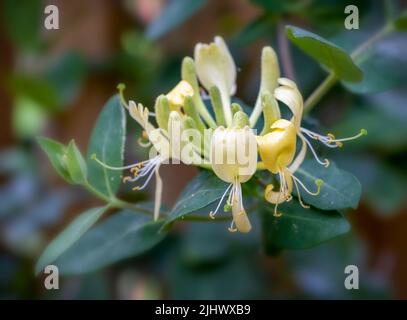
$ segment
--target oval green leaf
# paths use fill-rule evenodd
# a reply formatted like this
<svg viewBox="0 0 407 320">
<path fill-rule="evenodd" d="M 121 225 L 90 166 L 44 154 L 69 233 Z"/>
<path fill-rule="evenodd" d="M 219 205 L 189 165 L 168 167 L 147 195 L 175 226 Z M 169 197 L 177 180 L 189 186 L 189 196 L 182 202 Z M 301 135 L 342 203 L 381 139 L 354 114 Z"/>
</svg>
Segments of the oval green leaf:
<svg viewBox="0 0 407 320">
<path fill-rule="evenodd" d="M 313 208 L 305 209 L 295 200 L 279 205 L 279 212 L 283 213 L 281 217 L 273 217 L 273 211 L 274 207 L 268 204 L 264 206 L 260 213 L 261 217 L 264 249 L 265 253 L 274 252 L 278 249 L 304 249 L 312 247 L 346 233 L 350 230 L 350 226 L 346 219 L 337 211 L 323 211 Z"/>
<path fill-rule="evenodd" d="M 406 31 L 407 29 L 407 10 L 406 8 L 394 22 L 394 27 L 395 25 L 396 30 L 401 31 Z"/>
<path fill-rule="evenodd" d="M 324 210 L 337 210 L 351 208 L 357 208 L 361 195 L 361 185 L 357 178 L 350 173 L 346 171 L 339 169 L 335 163 L 331 162 L 328 168 L 326 168 L 317 163 L 314 159 L 306 159 L 301 166 L 295 173 L 295 176 L 300 179 L 309 190 L 314 191 L 316 190 L 315 180 L 319 179 L 324 180 L 319 195 L 315 196 L 311 195 L 306 192 L 299 185 L 302 199 L 307 203 L 317 208 Z"/>
<path fill-rule="evenodd" d="M 313 33 L 294 26 L 286 26 L 286 32 L 290 41 L 301 49 L 305 53 L 325 67 L 333 72 L 340 79 L 350 82 L 360 82 L 363 78 L 363 73 L 359 67 L 355 64 L 349 54 L 341 48 L 333 43 Z"/>
<path fill-rule="evenodd" d="M 92 155 L 96 155 L 99 160 L 111 166 L 117 166 L 119 167 L 123 165 L 123 158 L 126 129 L 126 118 L 124 109 L 120 103 L 119 97 L 115 95 L 107 102 L 99 116 L 92 133 L 88 148 L 87 156 L 88 176 L 89 183 L 99 191 L 105 195 L 110 196 L 116 193 L 121 183 L 122 170 L 109 170 L 103 167 L 92 159 Z"/>
<path fill-rule="evenodd" d="M 71 178 L 76 183 L 82 183 L 86 182 L 87 176 L 87 168 L 86 163 L 81 153 L 77 147 L 74 140 L 71 140 L 67 148 L 66 153 L 66 165 Z"/>
<path fill-rule="evenodd" d="M 181 194 L 174 207 L 167 218 L 166 225 L 167 225 L 184 216 L 207 206 L 220 198 L 227 188 L 227 184 L 220 180 L 216 175 L 209 171 L 202 171 L 199 175 L 192 180 L 186 187 Z"/>
<path fill-rule="evenodd" d="M 114 263 L 120 260 L 142 254 L 157 244 L 165 237 L 165 233 L 160 231 L 164 221 L 154 222 L 150 216 L 141 215 L 136 212 L 123 210 L 117 213 L 88 232 L 58 259 L 55 263 L 59 268 L 60 274 L 64 275 L 81 274 L 93 271 Z"/>
<path fill-rule="evenodd" d="M 35 269 L 35 273 L 38 274 L 48 265 L 53 264 L 58 257 L 62 254 L 81 238 L 84 233 L 90 229 L 103 214 L 107 209 L 106 207 L 99 207 L 90 209 L 81 214 L 63 231 L 48 245 L 40 257 L 36 265 Z"/>
<path fill-rule="evenodd" d="M 66 153 L 66 146 L 54 140 L 48 138 L 42 137 L 38 137 L 37 141 L 42 149 L 48 157 L 50 161 L 52 166 L 60 176 L 68 182 L 73 183 L 69 173 L 62 159 Z"/>
</svg>

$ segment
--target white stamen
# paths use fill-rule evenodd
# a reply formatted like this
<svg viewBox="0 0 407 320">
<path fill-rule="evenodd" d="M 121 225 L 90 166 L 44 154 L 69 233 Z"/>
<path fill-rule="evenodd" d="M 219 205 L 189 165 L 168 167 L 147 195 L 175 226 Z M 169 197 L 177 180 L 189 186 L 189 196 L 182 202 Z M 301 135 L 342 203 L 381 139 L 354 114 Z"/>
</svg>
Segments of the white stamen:
<svg viewBox="0 0 407 320">
<path fill-rule="evenodd" d="M 364 129 L 361 130 L 360 133 L 351 137 L 344 138 L 340 139 L 335 139 L 335 138 L 332 134 L 324 135 L 319 134 L 307 129 L 303 128 L 301 128 L 301 132 L 305 133 L 307 136 L 315 140 L 321 141 L 322 143 L 328 147 L 332 148 L 336 148 L 342 146 L 341 142 L 343 142 L 353 140 L 367 134 L 367 131 Z"/>
<path fill-rule="evenodd" d="M 302 132 L 312 139 L 315 140 L 319 141 L 325 145 L 326 146 L 331 148 L 335 148 L 339 147 L 339 145 L 335 143 L 332 143 L 335 141 L 331 138 L 327 136 L 323 136 L 321 135 L 304 128 L 301 128 L 301 132 Z"/>
<path fill-rule="evenodd" d="M 219 202 L 218 203 L 217 208 L 216 206 L 215 210 L 210 212 L 209 215 L 212 219 L 214 219 L 225 197 L 230 189 L 233 185 L 232 182 L 226 189 L 221 198 Z M 230 197 L 230 194 L 229 195 Z"/>
<path fill-rule="evenodd" d="M 151 170 L 149 175 L 144 183 L 141 187 L 137 186 L 132 189 L 134 190 L 143 190 L 148 184 L 155 172 L 155 170 Z"/>
<path fill-rule="evenodd" d="M 139 172 L 132 178 L 126 179 L 126 181 L 134 182 L 145 176 L 159 163 L 160 163 L 160 159 L 159 156 L 156 156 L 147 163 L 148 164 L 139 169 Z"/>
<path fill-rule="evenodd" d="M 229 232 L 237 232 L 237 228 L 235 227 L 235 223 L 233 219 L 229 228 L 228 227 Z"/>
<path fill-rule="evenodd" d="M 321 185 L 317 184 L 317 188 L 318 188 L 316 192 L 312 192 L 302 183 L 304 182 L 300 182 L 302 181 L 297 178 L 297 177 L 292 174 L 292 176 L 293 180 L 298 182 L 301 187 L 309 194 L 315 196 L 317 196 L 319 194 L 320 190 L 320 186 Z"/>
<path fill-rule="evenodd" d="M 295 179 L 293 179 L 294 185 L 296 189 L 299 202 L 302 207 L 308 209 L 310 208 L 310 206 L 303 203 L 300 192 L 298 185 Z"/>
<path fill-rule="evenodd" d="M 104 163 L 97 158 L 95 154 L 93 156 L 92 154 L 92 159 L 96 161 L 97 163 L 106 168 L 112 170 L 125 170 L 130 169 L 137 166 L 138 165 L 143 164 L 150 161 L 154 159 L 154 158 L 149 160 L 141 161 L 141 162 L 130 165 L 120 167 L 116 167 L 108 165 Z"/>
<path fill-rule="evenodd" d="M 307 144 L 311 151 L 316 161 L 320 164 L 326 167 L 330 166 L 329 165 L 329 160 L 327 159 L 324 160 L 326 161 L 321 161 L 317 155 L 311 143 L 300 133 L 299 134 L 300 138 L 304 140 Z"/>
</svg>

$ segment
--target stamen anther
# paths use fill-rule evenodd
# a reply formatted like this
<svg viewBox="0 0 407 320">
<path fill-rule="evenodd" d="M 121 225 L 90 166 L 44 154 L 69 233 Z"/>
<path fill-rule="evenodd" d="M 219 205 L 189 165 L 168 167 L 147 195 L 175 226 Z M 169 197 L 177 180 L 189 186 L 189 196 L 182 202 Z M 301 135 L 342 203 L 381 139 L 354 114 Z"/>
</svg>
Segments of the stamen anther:
<svg viewBox="0 0 407 320">
<path fill-rule="evenodd" d="M 125 183 L 131 180 L 131 177 L 129 176 L 125 176 L 124 178 L 123 176 L 122 182 Z"/>
<path fill-rule="evenodd" d="M 282 216 L 282 213 L 277 211 L 276 209 L 273 215 L 274 217 L 278 218 Z"/>
</svg>

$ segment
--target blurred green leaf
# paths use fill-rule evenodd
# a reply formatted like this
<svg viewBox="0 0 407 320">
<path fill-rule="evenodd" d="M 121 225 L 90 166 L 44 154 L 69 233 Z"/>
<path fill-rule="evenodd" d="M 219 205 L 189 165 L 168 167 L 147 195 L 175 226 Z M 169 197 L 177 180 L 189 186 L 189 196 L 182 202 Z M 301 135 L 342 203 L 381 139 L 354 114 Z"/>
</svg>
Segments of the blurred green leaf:
<svg viewBox="0 0 407 320">
<path fill-rule="evenodd" d="M 355 61 L 362 70 L 364 74 L 364 79 L 359 83 L 344 83 L 345 87 L 356 93 L 364 93 L 381 92 L 393 88 L 403 86 L 407 81 L 407 56 L 405 53 L 407 49 L 407 43 L 403 34 L 392 34 L 371 46 L 362 54 Z"/>
<path fill-rule="evenodd" d="M 357 82 L 363 80 L 363 73 L 359 68 L 352 60 L 352 59 L 343 49 L 323 38 L 313 33 L 294 26 L 287 26 L 286 29 L 287 35 L 290 41 L 297 46 L 304 52 L 311 57 L 330 70 L 331 70 L 341 79 L 351 82 Z"/>
<path fill-rule="evenodd" d="M 10 89 L 15 96 L 22 96 L 30 99 L 35 102 L 45 110 L 52 111 L 57 111 L 59 106 L 59 101 L 57 91 L 50 82 L 45 79 L 36 76 L 24 74 L 14 74 L 7 79 L 7 83 Z"/>
<path fill-rule="evenodd" d="M 196 0 L 192 1 L 188 0 L 173 0 L 171 1 L 167 1 L 167 4 L 160 14 L 148 27 L 146 31 L 146 36 L 152 39 L 157 39 L 164 35 L 188 19 L 207 4 L 207 0 Z"/>
<path fill-rule="evenodd" d="M 389 283 L 381 273 L 370 266 L 368 257 L 369 253 L 364 243 L 357 237 L 349 233 L 346 235 L 328 242 L 309 250 L 303 250 L 289 251 L 285 256 L 289 265 L 290 272 L 293 277 L 296 284 L 302 292 L 300 299 L 387 299 L 391 298 Z M 361 276 L 358 290 L 348 290 L 344 289 L 344 270 L 347 265 L 357 265 Z"/>
<path fill-rule="evenodd" d="M 299 186 L 302 199 L 307 203 L 317 208 L 324 210 L 337 210 L 351 208 L 357 208 L 361 195 L 361 186 L 359 181 L 349 172 L 339 169 L 335 163 L 331 161 L 329 166 L 326 168 L 318 163 L 313 159 L 305 159 L 300 168 L 295 172 L 295 176 L 300 179 L 303 184 L 310 190 L 314 192 L 317 188 L 314 182 L 318 179 L 322 179 L 323 183 L 319 195 L 315 196 L 309 194 Z"/>
<path fill-rule="evenodd" d="M 86 163 L 81 153 L 77 147 L 74 140 L 71 140 L 66 150 L 66 166 L 72 180 L 76 183 L 82 183 L 86 182 L 87 178 L 87 168 Z"/>
<path fill-rule="evenodd" d="M 407 10 L 404 10 L 399 17 L 395 20 L 394 25 L 396 29 L 396 30 L 401 31 L 406 31 L 407 29 Z"/>
<path fill-rule="evenodd" d="M 40 45 L 40 38 L 39 34 L 44 7 L 43 0 L 16 1 L 10 0 L 3 0 L 1 4 L 2 10 L 1 9 L 2 21 L 13 43 L 22 49 L 37 49 Z"/>
<path fill-rule="evenodd" d="M 50 66 L 46 73 L 45 78 L 51 83 L 55 90 L 60 103 L 65 105 L 72 103 L 79 93 L 88 70 L 85 59 L 81 55 L 74 53 L 68 53 L 64 55 L 57 61 Z"/>
<path fill-rule="evenodd" d="M 227 187 L 227 184 L 222 181 L 209 171 L 203 171 L 189 183 L 181 194 L 167 219 L 166 224 L 167 225 L 180 218 L 186 215 L 203 208 L 221 198 Z"/>
<path fill-rule="evenodd" d="M 159 231 L 163 224 L 163 221 L 154 222 L 150 216 L 146 216 L 141 213 L 123 210 L 115 214 L 88 232 L 58 259 L 55 263 L 58 267 L 61 275 L 74 274 L 81 274 L 96 270 L 114 263 L 120 260 L 139 255 L 147 251 L 156 245 L 165 237 L 165 233 Z"/>
<path fill-rule="evenodd" d="M 58 142 L 48 138 L 40 137 L 36 139 L 43 150 L 47 155 L 53 167 L 60 176 L 68 182 L 71 183 L 73 182 L 67 169 L 63 159 L 66 154 L 66 146 Z"/>
<path fill-rule="evenodd" d="M 228 258 L 238 252 L 240 254 L 250 253 L 258 249 L 260 242 L 260 226 L 253 212 L 249 212 L 253 228 L 251 232 L 246 234 L 240 233 L 231 233 L 226 228 L 230 225 L 230 221 L 212 223 L 190 222 L 186 225 L 183 234 L 183 240 L 179 251 L 183 260 L 192 265 L 197 265 L 201 263 L 214 263 Z"/>
<path fill-rule="evenodd" d="M 278 210 L 283 215 L 280 217 L 273 217 L 274 206 L 264 205 L 260 213 L 262 221 L 263 243 L 266 252 L 273 251 L 277 248 L 286 249 L 302 249 L 309 248 L 336 237 L 349 231 L 350 226 L 346 219 L 341 214 L 336 211 L 322 211 L 312 207 L 308 209 L 302 207 L 296 200 L 293 200 L 279 205 Z"/>
<path fill-rule="evenodd" d="M 105 105 L 102 110 L 93 129 L 90 140 L 87 154 L 88 180 L 90 184 L 105 195 L 110 196 L 116 193 L 121 183 L 122 170 L 109 170 L 103 167 L 92 159 L 92 155 L 96 155 L 98 159 L 106 164 L 119 167 L 123 165 L 123 158 L 126 129 L 126 118 L 124 109 L 120 103 L 119 97 L 115 95 Z"/>
<path fill-rule="evenodd" d="M 46 121 L 47 115 L 43 107 L 31 99 L 23 96 L 17 96 L 14 102 L 13 111 L 13 128 L 15 133 L 18 138 L 29 139 L 41 132 L 46 125 Z"/>
<path fill-rule="evenodd" d="M 261 38 L 265 37 L 269 37 L 275 33 L 277 21 L 276 17 L 269 15 L 265 14 L 255 19 L 245 26 L 242 29 L 236 36 L 233 40 L 235 45 L 241 47 L 246 46 Z"/>
<path fill-rule="evenodd" d="M 262 297 L 266 286 L 264 280 L 264 276 L 252 259 L 245 256 L 241 257 L 231 256 L 221 264 L 213 265 L 202 265 L 192 267 L 178 260 L 176 262 L 169 277 L 170 283 L 170 294 L 173 299 L 249 299 L 254 299 Z"/>
<path fill-rule="evenodd" d="M 384 161 L 371 153 L 366 154 L 353 152 L 352 154 L 346 153 L 337 155 L 336 159 L 342 166 L 353 173 L 360 181 L 363 187 L 363 197 L 373 211 L 381 215 L 389 215 L 399 213 L 405 203 L 405 190 L 407 190 L 407 181 L 405 173 L 400 170 L 393 164 L 384 162 Z"/>
<path fill-rule="evenodd" d="M 38 274 L 48 265 L 52 264 L 68 249 L 83 236 L 84 233 L 90 229 L 103 214 L 107 208 L 105 207 L 100 207 L 98 208 L 93 208 L 88 210 L 76 217 L 74 221 L 70 223 L 68 227 L 63 231 L 49 244 L 40 257 L 36 265 L 35 269 L 35 273 Z"/>
</svg>

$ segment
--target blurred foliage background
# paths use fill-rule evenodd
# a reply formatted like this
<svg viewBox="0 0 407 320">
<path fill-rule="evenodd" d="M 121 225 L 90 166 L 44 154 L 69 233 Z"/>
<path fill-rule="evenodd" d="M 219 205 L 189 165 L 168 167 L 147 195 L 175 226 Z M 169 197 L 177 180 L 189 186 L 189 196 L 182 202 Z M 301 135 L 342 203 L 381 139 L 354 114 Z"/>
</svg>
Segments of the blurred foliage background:
<svg viewBox="0 0 407 320">
<path fill-rule="evenodd" d="M 80 149 L 85 149 L 95 120 L 103 105 L 115 93 L 118 82 L 126 83 L 128 96 L 151 107 L 155 98 L 178 83 L 181 58 L 192 54 L 195 43 L 209 41 L 217 34 L 224 36 L 230 46 L 239 68 L 238 85 L 241 99 L 249 104 L 254 101 L 258 90 L 261 47 L 272 44 L 279 54 L 283 75 L 295 79 L 306 98 L 326 75 L 320 67 L 288 42 L 284 34 L 285 24 L 293 24 L 315 32 L 350 50 L 406 8 L 406 1 L 332 0 L 279 1 L 275 0 L 171 0 L 94 0 L 82 1 L 0 0 L 0 100 L 1 106 L 0 149 L 0 298 L 111 299 L 187 298 L 191 299 L 286 298 L 407 298 L 407 216 L 406 212 L 407 158 L 407 90 L 407 37 L 397 32 L 375 44 L 370 57 L 360 63 L 366 77 L 362 83 L 347 87 L 337 84 L 311 112 L 321 124 L 339 136 L 349 136 L 360 128 L 367 128 L 368 136 L 329 155 L 341 166 L 356 175 L 363 185 L 363 199 L 358 209 L 348 213 L 352 224 L 351 232 L 313 249 L 286 252 L 270 257 L 261 252 L 258 225 L 249 236 L 229 234 L 222 223 L 180 223 L 164 241 L 147 253 L 83 275 L 64 277 L 58 291 L 46 291 L 43 286 L 43 277 L 34 277 L 34 265 L 44 246 L 81 211 L 100 202 L 80 188 L 67 185 L 56 175 L 34 138 L 39 135 L 49 136 L 65 143 L 74 138 Z M 171 206 L 185 185 L 197 172 L 196 168 L 180 165 L 162 170 L 165 184 L 164 203 Z M 348 31 L 344 27 L 344 8 L 348 2 L 359 7 L 361 29 Z M 347 291 L 344 287 L 344 267 L 349 264 L 358 265 L 360 272 L 360 290 Z M 60 30 L 44 29 L 44 9 L 47 4 L 58 5 L 60 17 Z M 136 142 L 139 134 L 137 127 L 129 120 L 126 157 L 134 160 L 140 157 Z M 132 201 L 147 199 L 151 194 L 132 193 L 123 186 L 121 194 Z"/>
</svg>

